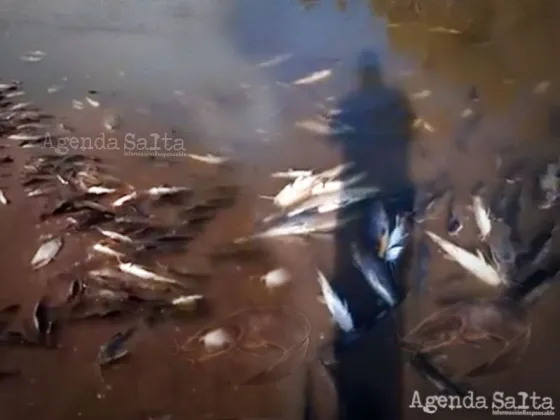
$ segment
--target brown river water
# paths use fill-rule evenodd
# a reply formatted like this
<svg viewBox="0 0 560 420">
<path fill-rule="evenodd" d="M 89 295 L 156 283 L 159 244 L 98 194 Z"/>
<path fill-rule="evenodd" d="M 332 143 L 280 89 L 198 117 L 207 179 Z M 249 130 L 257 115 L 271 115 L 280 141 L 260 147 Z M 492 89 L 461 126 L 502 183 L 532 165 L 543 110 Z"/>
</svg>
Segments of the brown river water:
<svg viewBox="0 0 560 420">
<path fill-rule="evenodd" d="M 258 196 L 275 194 L 284 184 L 269 174 L 290 168 L 321 169 L 349 160 L 368 173 L 368 179 L 388 192 L 420 187 L 446 174 L 462 210 L 465 228 L 456 241 L 466 247 L 476 240 L 475 222 L 467 210 L 471 190 L 478 181 L 490 185 L 496 178 L 500 161 L 522 160 L 525 171 L 533 172 L 560 155 L 560 57 L 555 50 L 560 40 L 560 4 L 553 0 L 230 0 L 133 0 L 75 2 L 68 0 L 3 0 L 0 6 L 0 81 L 21 80 L 27 99 L 76 131 L 76 136 L 105 139 L 93 150 L 74 149 L 69 152 L 92 153 L 114 164 L 113 173 L 139 190 L 166 183 L 174 185 L 236 184 L 242 189 L 233 206 L 221 212 L 174 262 L 213 273 L 197 287 L 209 302 L 209 314 L 170 320 L 141 328 L 130 343 L 131 357 L 101 373 L 95 362 L 100 345 L 114 334 L 137 322 L 133 319 L 101 319 L 63 325 L 58 350 L 0 346 L 0 370 L 20 369 L 21 375 L 0 381 L 0 420 L 26 419 L 303 419 L 304 407 L 310 404 L 319 419 L 339 419 L 336 385 L 317 359 L 321 349 L 330 342 L 332 326 L 325 306 L 319 302 L 315 266 L 345 285 L 356 281 L 343 256 L 349 248 L 343 237 L 319 238 L 315 247 L 298 240 L 267 244 L 267 257 L 249 261 L 242 259 L 217 264 L 206 257 L 210 249 L 252 232 L 256 220 L 272 212 L 272 203 Z M 53 278 L 86 256 L 93 239 L 87 235 L 66 235 L 63 249 L 52 263 L 34 272 L 29 265 L 41 235 L 58 227 L 37 222 L 46 200 L 26 197 L 17 176 L 31 150 L 7 148 L 15 163 L 1 168 L 0 186 L 11 203 L 0 208 L 0 268 L 0 307 L 16 302 L 23 306 L 13 330 L 28 324 L 36 299 L 53 292 Z M 449 409 L 430 415 L 410 406 L 415 390 L 424 398 L 437 392 L 408 366 L 405 352 L 393 345 L 390 322 L 380 322 L 361 345 L 340 357 L 339 395 L 349 406 L 347 419 L 449 417 Z M 558 300 L 560 288 L 551 286 L 533 309 L 531 341 L 520 362 L 503 372 L 469 381 L 475 392 L 488 396 L 498 390 L 510 396 L 522 391 L 548 397 L 560 405 L 559 366 L 555 358 L 560 340 Z M 396 317 L 401 334 L 436 309 L 436 298 L 458 293 L 477 294 L 476 281 L 432 247 L 425 293 L 407 298 Z M 250 354 L 232 351 L 197 366 L 176 348 L 212 322 L 255 324 L 271 345 Z M 150 158 L 124 155 L 125 140 L 168 135 L 190 152 L 232 156 L 234 164 L 224 168 L 177 156 Z M 355 133 L 328 136 L 302 128 L 301 123 L 326 112 L 343 114 Z M 278 347 L 296 349 L 303 339 L 304 345 L 292 354 L 277 381 L 248 386 L 242 382 L 278 360 Z M 523 239 L 529 240 L 545 221 L 556 218 L 555 208 L 543 211 L 530 204 L 523 207 L 519 228 Z M 292 281 L 279 289 L 267 290 L 257 278 L 280 264 L 291 271 Z M 291 82 L 329 68 L 331 76 L 313 84 L 295 85 Z M 493 410 L 453 410 L 459 418 L 490 418 Z M 74 109 L 71 101 L 84 99 L 90 89 L 101 106 Z M 424 226 L 443 235 L 446 223 L 444 211 Z M 38 49 L 47 53 L 40 62 L 23 62 L 19 56 Z M 120 123 L 115 133 L 104 130 L 103 119 L 116 114 Z M 460 355 L 460 370 L 472 365 L 473 351 Z M 374 303 L 366 298 L 355 306 L 359 315 Z M 415 256 L 404 276 L 413 283 Z M 108 138 L 117 138 L 119 150 L 107 150 Z M 313 398 L 306 404 L 305 391 L 311 381 Z M 474 117 L 465 110 L 476 102 Z"/>
</svg>

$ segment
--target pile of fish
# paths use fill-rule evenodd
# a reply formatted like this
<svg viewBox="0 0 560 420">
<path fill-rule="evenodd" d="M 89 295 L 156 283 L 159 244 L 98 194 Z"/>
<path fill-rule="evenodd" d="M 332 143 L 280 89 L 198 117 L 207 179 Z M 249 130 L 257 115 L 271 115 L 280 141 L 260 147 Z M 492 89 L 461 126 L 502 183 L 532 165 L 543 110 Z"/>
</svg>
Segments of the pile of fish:
<svg viewBox="0 0 560 420">
<path fill-rule="evenodd" d="M 104 318 L 117 315 L 138 314 L 145 320 L 153 320 L 156 315 L 197 310 L 205 300 L 200 291 L 200 280 L 212 274 L 207 271 L 196 271 L 161 261 L 170 256 L 182 254 L 220 210 L 233 205 L 238 195 L 238 187 L 212 184 L 198 179 L 197 186 L 204 182 L 208 187 L 158 185 L 145 189 L 137 189 L 111 174 L 112 164 L 97 157 L 80 154 L 59 155 L 49 148 L 32 148 L 20 174 L 20 182 L 28 199 L 44 203 L 39 215 L 39 230 L 47 233 L 40 235 L 38 248 L 30 263 L 33 271 L 43 270 L 59 257 L 63 248 L 86 253 L 69 263 L 70 267 L 48 279 L 49 284 L 58 290 L 66 290 L 62 298 L 45 295 L 35 305 L 32 318 L 21 331 L 10 329 L 12 321 L 19 310 L 19 305 L 12 304 L 0 309 L 0 343 L 15 345 L 57 346 L 56 332 L 66 323 L 92 317 Z M 18 83 L 0 84 L 1 106 L 0 133 L 7 148 L 16 140 L 28 144 L 38 144 L 46 136 L 37 131 L 46 128 L 38 111 L 28 110 L 29 105 L 14 106 L 8 103 L 20 92 Z M 104 365 L 124 356 L 123 346 L 136 328 L 115 335 L 100 351 L 100 364 Z M 4 204 L 9 203 L 2 192 Z M 2 163 L 12 163 L 7 157 Z"/>
<path fill-rule="evenodd" d="M 411 212 L 388 216 L 383 195 L 377 188 L 356 186 L 365 176 L 361 174 L 347 175 L 353 165 L 343 164 L 316 174 L 310 170 L 292 170 L 272 174 L 276 178 L 294 178 L 272 199 L 279 211 L 263 220 L 263 227 L 251 236 L 240 238 L 237 243 L 259 239 L 332 233 L 343 228 L 348 221 L 358 216 L 345 216 L 343 211 L 358 203 L 367 202 L 368 242 L 362 243 L 357 240 L 349 244 L 354 264 L 361 271 L 364 279 L 384 304 L 386 309 L 381 316 L 391 313 L 407 298 L 420 297 L 425 293 L 420 279 L 406 289 L 397 265 L 410 241 L 413 223 L 421 229 L 425 221 L 438 219 L 437 207 L 441 200 L 450 195 L 447 219 L 447 239 L 426 228 L 417 250 L 418 270 L 426 274 L 430 254 L 425 237 L 444 253 L 445 257 L 465 270 L 465 282 L 469 282 L 469 274 L 489 289 L 489 298 L 460 298 L 442 303 L 444 307 L 421 322 L 401 339 L 403 349 L 412 353 L 410 365 L 442 392 L 464 394 L 466 387 L 455 380 L 501 372 L 519 361 L 530 342 L 531 324 L 529 314 L 535 302 L 554 281 L 560 268 L 560 258 L 554 255 L 553 241 L 557 231 L 552 223 L 527 243 L 521 243 L 518 227 L 523 179 L 505 175 L 490 209 L 485 203 L 484 189 L 476 188 L 472 195 L 472 204 L 467 207 L 478 229 L 478 248 L 475 252 L 455 244 L 451 239 L 459 235 L 467 218 L 456 211 L 456 201 L 446 180 L 440 180 L 417 192 L 415 206 Z M 453 378 L 433 361 L 436 356 L 451 346 L 464 345 L 475 348 L 487 341 L 501 343 L 501 348 L 494 357 Z M 317 275 L 323 301 L 343 337 L 358 337 L 364 332 L 356 325 L 349 303 L 336 292 L 320 268 Z M 560 162 L 551 162 L 537 183 L 540 187 L 539 201 L 533 208 L 544 210 L 554 208 L 560 200 Z"/>
</svg>

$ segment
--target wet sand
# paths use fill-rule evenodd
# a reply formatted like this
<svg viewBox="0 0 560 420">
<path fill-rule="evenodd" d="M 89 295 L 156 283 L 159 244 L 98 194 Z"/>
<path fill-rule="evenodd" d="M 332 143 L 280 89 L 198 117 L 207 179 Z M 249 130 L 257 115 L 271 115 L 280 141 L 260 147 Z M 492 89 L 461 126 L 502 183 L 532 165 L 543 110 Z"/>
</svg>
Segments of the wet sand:
<svg viewBox="0 0 560 420">
<path fill-rule="evenodd" d="M 320 344 L 329 340 L 331 327 L 326 309 L 319 302 L 313 268 L 318 260 L 329 275 L 340 275 L 338 241 L 321 243 L 316 253 L 300 242 L 266 245 L 270 257 L 252 262 L 240 261 L 216 265 L 206 258 L 209 249 L 251 232 L 257 219 L 271 211 L 271 203 L 257 196 L 275 194 L 283 185 L 268 174 L 289 168 L 325 168 L 344 160 L 359 160 L 360 166 L 371 164 L 371 180 L 388 189 L 409 181 L 417 187 L 446 172 L 463 204 L 468 205 L 470 188 L 478 181 L 492 182 L 496 174 L 496 155 L 504 150 L 536 167 L 559 152 L 557 135 L 558 61 L 552 49 L 558 36 L 553 2 L 540 1 L 530 12 L 519 2 L 507 8 L 499 1 L 462 6 L 458 1 L 437 7 L 418 0 L 420 11 L 379 1 L 349 3 L 344 12 L 326 0 L 306 10 L 297 1 L 194 1 L 165 3 L 134 2 L 73 4 L 51 0 L 4 4 L 1 80 L 21 79 L 28 98 L 85 137 L 114 136 L 122 143 L 128 132 L 139 138 L 171 133 L 195 153 L 227 154 L 236 160 L 231 170 L 223 170 L 182 157 L 151 160 L 103 150 L 87 151 L 115 163 L 114 173 L 139 189 L 165 183 L 174 185 L 235 184 L 243 188 L 234 205 L 220 214 L 175 262 L 212 270 L 212 277 L 198 287 L 211 303 L 211 315 L 169 321 L 142 330 L 131 344 L 131 359 L 100 374 L 94 363 L 99 348 L 111 335 L 135 323 L 131 319 L 74 323 L 62 326 L 61 348 L 55 351 L 1 347 L 0 369 L 18 368 L 23 375 L 0 383 L 2 418 L 40 417 L 46 419 L 98 418 L 145 419 L 171 415 L 173 419 L 301 418 L 305 362 L 294 360 L 290 375 L 275 383 L 248 387 L 235 385 L 278 357 L 275 349 L 260 352 L 256 358 L 235 352 L 194 368 L 175 348 L 207 324 L 247 307 L 292 308 L 312 325 L 305 361 L 313 365 Z M 11 205 L 0 208 L 2 235 L 0 262 L 5 275 L 0 288 L 0 303 L 22 303 L 21 322 L 27 322 L 37 298 L 50 290 L 55 275 L 85 256 L 92 238 L 65 237 L 65 247 L 53 263 L 34 273 L 28 264 L 46 227 L 37 225 L 44 199 L 26 198 L 16 176 L 31 151 L 13 148 L 6 151 L 16 159 L 11 176 L 0 181 Z M 559 288 L 552 287 L 534 309 L 531 345 L 519 364 L 502 373 L 472 381 L 474 388 L 486 395 L 498 390 L 510 395 L 520 390 L 560 400 L 553 348 L 560 338 L 554 328 Z M 325 108 L 377 114 L 376 133 L 360 132 L 360 142 L 352 147 L 294 127 L 295 122 L 314 117 Z M 458 273 L 470 293 L 475 281 L 432 249 L 428 293 L 419 300 L 408 299 L 400 311 L 403 332 L 435 309 L 434 299 L 449 291 L 448 275 Z M 395 376 L 401 418 L 420 418 L 428 415 L 409 407 L 414 390 L 433 396 L 435 391 L 410 370 L 401 354 L 398 367 L 386 374 Z M 360 83 L 360 57 L 364 50 L 376 53 L 382 73 L 374 98 L 361 102 L 365 88 Z M 270 339 L 287 348 L 301 338 L 302 324 L 283 316 L 281 325 L 271 323 Z M 296 279 L 282 289 L 268 292 L 256 278 L 280 264 L 288 267 Z M 529 238 L 545 218 L 555 218 L 554 210 L 544 214 L 528 206 L 521 217 L 522 237 Z M 475 85 L 484 112 L 473 126 L 462 119 L 471 87 Z M 390 126 L 401 124 L 392 94 L 399 96 L 409 109 L 409 123 L 420 117 L 426 124 L 392 132 Z M 334 69 L 331 79 L 309 86 L 288 86 L 295 79 L 326 68 Z M 72 99 L 83 100 L 89 89 L 99 90 L 100 108 L 72 109 Z M 330 411 L 333 399 L 329 382 L 318 374 L 319 387 L 327 397 L 317 399 L 318 410 Z M 115 112 L 122 122 L 115 134 L 103 130 L 103 114 Z M 368 361 L 367 351 L 350 371 L 375 376 L 381 367 L 362 368 Z M 42 62 L 22 63 L 19 55 L 38 49 L 48 53 Z M 472 217 L 457 241 L 468 246 L 476 239 Z M 484 418 L 491 413 L 457 410 L 452 413 L 465 418 Z M 425 227 L 444 233 L 443 216 Z M 282 63 L 268 66 L 261 63 L 290 54 Z M 437 27 L 455 28 L 461 35 L 432 30 Z M 51 85 L 61 85 L 59 93 L 46 93 Z M 469 366 L 469 354 L 461 362 Z M 442 409 L 435 416 L 448 416 Z"/>
</svg>

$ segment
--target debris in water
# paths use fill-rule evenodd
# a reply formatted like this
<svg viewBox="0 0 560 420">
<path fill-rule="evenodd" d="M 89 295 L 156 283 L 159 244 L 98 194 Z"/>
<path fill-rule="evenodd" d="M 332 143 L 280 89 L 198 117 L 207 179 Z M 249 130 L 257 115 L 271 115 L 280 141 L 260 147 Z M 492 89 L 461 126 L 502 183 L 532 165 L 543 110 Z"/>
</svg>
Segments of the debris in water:
<svg viewBox="0 0 560 420">
<path fill-rule="evenodd" d="M 307 76 L 297 80 L 292 83 L 294 85 L 304 85 L 313 84 L 326 79 L 330 77 L 332 74 L 332 70 L 328 69 L 324 69 L 326 70 L 322 70 L 312 73 Z"/>
<path fill-rule="evenodd" d="M 59 252 L 63 245 L 62 237 L 55 237 L 46 242 L 41 245 L 35 254 L 31 262 L 32 269 L 36 270 L 45 266 L 51 262 Z"/>
</svg>

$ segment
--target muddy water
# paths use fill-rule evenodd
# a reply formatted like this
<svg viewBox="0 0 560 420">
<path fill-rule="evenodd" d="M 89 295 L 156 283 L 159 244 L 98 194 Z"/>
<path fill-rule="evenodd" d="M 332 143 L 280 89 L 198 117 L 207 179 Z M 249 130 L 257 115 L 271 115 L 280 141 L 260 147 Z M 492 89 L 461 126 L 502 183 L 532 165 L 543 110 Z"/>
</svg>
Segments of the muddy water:
<svg viewBox="0 0 560 420">
<path fill-rule="evenodd" d="M 0 368 L 20 368 L 23 376 L 2 382 L 0 397 L 2 418 L 42 417 L 46 419 L 99 418 L 145 419 L 171 415 L 173 419 L 232 418 L 299 418 L 302 413 L 305 363 L 315 360 L 318 347 L 329 340 L 330 326 L 324 307 L 318 302 L 313 270 L 317 262 L 351 294 L 357 282 L 343 258 L 344 240 L 322 241 L 316 253 L 300 242 L 270 246 L 270 258 L 253 262 L 238 261 L 214 266 L 205 256 L 210 248 L 251 231 L 254 220 L 270 211 L 270 203 L 257 197 L 275 193 L 283 184 L 269 178 L 271 171 L 289 168 L 319 168 L 350 159 L 367 171 L 372 181 L 390 191 L 423 184 L 447 173 L 465 209 L 471 189 L 478 180 L 490 184 L 495 177 L 498 154 L 507 162 L 522 157 L 527 168 L 540 167 L 545 160 L 558 155 L 558 59 L 556 53 L 558 7 L 554 1 L 386 1 L 293 1 L 220 0 L 88 2 L 83 4 L 62 0 L 11 1 L 1 5 L 2 55 L 0 78 L 21 80 L 31 100 L 85 137 L 117 137 L 121 150 L 87 150 L 115 163 L 114 172 L 139 189 L 162 183 L 180 184 L 233 183 L 243 186 L 242 196 L 216 219 L 177 261 L 213 271 L 212 278 L 199 286 L 211 303 L 210 316 L 170 321 L 141 331 L 133 341 L 131 359 L 100 375 L 94 363 L 99 345 L 114 333 L 132 324 L 132 320 L 90 322 L 65 326 L 58 351 L 2 347 Z M 24 304 L 21 323 L 27 323 L 35 300 L 50 289 L 54 276 L 85 256 L 91 237 L 69 237 L 57 261 L 33 274 L 28 267 L 40 234 L 55 227 L 36 226 L 43 201 L 26 199 L 14 177 L 1 179 L 11 204 L 2 208 L 2 302 Z M 212 321 L 218 321 L 241 309 L 255 307 L 286 307 L 303 318 L 274 315 L 264 336 L 287 348 L 312 326 L 306 357 L 294 359 L 292 374 L 276 383 L 247 387 L 236 385 L 279 357 L 274 348 L 259 352 L 257 358 L 235 352 L 194 367 L 176 347 Z M 354 409 L 349 418 L 360 418 L 356 410 L 370 410 L 368 417 L 415 418 L 426 415 L 409 407 L 414 389 L 426 396 L 435 392 L 412 372 L 381 326 L 361 348 L 354 349 L 341 362 L 347 368 L 340 385 Z M 557 288 L 550 289 L 533 311 L 532 343 L 520 363 L 506 372 L 472 382 L 484 396 L 498 389 L 509 395 L 521 390 L 560 400 L 553 348 L 560 339 L 555 329 Z M 435 309 L 434 299 L 460 290 L 478 294 L 474 280 L 443 259 L 433 249 L 426 294 L 408 299 L 401 311 L 404 331 Z M 227 154 L 236 160 L 232 170 L 223 170 L 179 156 L 157 160 L 122 155 L 126 136 L 136 139 L 168 134 L 194 153 Z M 330 112 L 355 129 L 354 133 L 330 138 L 298 128 L 296 123 Z M 256 278 L 279 264 L 289 267 L 296 280 L 281 290 L 266 291 Z M 324 373 L 317 372 L 317 410 L 332 418 L 333 393 Z M 522 237 L 528 238 L 553 211 L 542 213 L 526 205 L 521 220 Z M 331 78 L 313 85 L 293 86 L 290 82 L 323 69 L 333 69 Z M 89 89 L 97 90 L 100 108 L 72 109 L 72 99 L 83 100 Z M 475 229 L 465 210 L 465 229 L 457 240 L 464 245 L 474 244 Z M 102 122 L 107 113 L 118 114 L 121 124 L 116 133 L 105 133 Z M 48 53 L 42 62 L 21 63 L 20 54 L 39 49 Z M 373 300 L 352 300 L 359 317 L 366 318 Z M 485 418 L 489 411 L 455 410 L 454 414 L 468 418 Z M 428 228 L 444 232 L 444 217 L 429 222 Z M 20 168 L 30 151 L 13 151 Z M 460 276 L 459 286 L 446 281 L 452 273 Z M 476 108 L 474 117 L 465 113 L 468 107 Z M 473 86 L 479 101 L 473 107 Z M 53 85 L 61 88 L 55 93 L 47 93 Z M 461 362 L 469 366 L 469 353 Z"/>
</svg>

